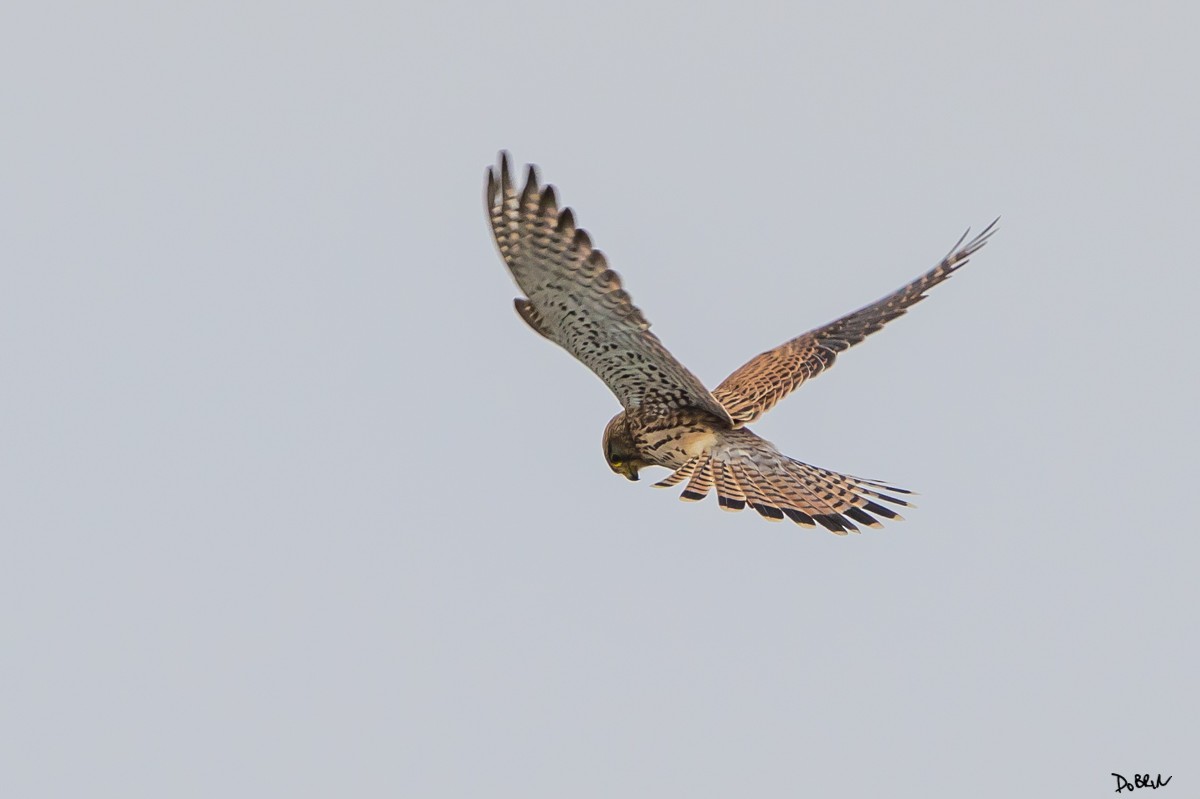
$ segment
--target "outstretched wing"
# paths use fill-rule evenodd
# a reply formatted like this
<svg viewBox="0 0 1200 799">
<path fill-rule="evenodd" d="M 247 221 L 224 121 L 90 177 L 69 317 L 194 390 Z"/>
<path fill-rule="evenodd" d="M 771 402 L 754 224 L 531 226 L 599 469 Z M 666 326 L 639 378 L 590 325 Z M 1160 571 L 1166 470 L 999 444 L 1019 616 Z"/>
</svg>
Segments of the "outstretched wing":
<svg viewBox="0 0 1200 799">
<path fill-rule="evenodd" d="M 501 153 L 499 175 L 493 167 L 488 169 L 485 200 L 496 245 L 526 298 L 515 301 L 518 312 L 535 330 L 564 348 L 601 378 L 627 410 L 650 405 L 672 410 L 688 407 L 706 410 L 725 422 L 732 423 L 728 414 L 696 377 L 677 361 L 649 329 L 650 325 L 622 288 L 619 276 L 608 268 L 604 254 L 593 248 L 586 231 L 576 228 L 571 209 L 558 210 L 554 186 L 539 189 L 535 168 L 530 165 L 526 183 L 519 195 L 512 181 L 507 153 Z"/>
<path fill-rule="evenodd" d="M 998 219 L 964 245 L 966 233 L 935 268 L 901 289 L 836 321 L 801 335 L 772 350 L 762 353 L 735 371 L 711 393 L 726 408 L 737 426 L 753 422 L 809 378 L 814 377 L 832 365 L 837 355 L 880 329 L 888 322 L 904 314 L 909 307 L 923 299 L 927 291 L 943 281 L 968 262 L 969 257 L 983 246 L 996 229 Z"/>
</svg>

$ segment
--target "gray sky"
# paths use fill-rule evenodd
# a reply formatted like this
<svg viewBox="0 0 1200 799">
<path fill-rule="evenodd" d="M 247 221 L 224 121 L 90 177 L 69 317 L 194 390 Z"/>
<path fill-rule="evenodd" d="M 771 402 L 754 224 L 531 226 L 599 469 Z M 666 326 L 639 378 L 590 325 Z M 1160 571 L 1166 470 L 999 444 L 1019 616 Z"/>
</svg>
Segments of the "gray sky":
<svg viewBox="0 0 1200 799">
<path fill-rule="evenodd" d="M 0 247 L 0 531 L 0 794 L 19 797 L 406 796 L 419 797 L 1102 796 L 1116 789 L 1110 772 L 1174 774 L 1172 796 L 1193 795 L 1198 780 L 1197 525 L 1191 501 L 1200 385 L 1195 368 L 1196 220 L 1200 209 L 1195 5 L 1097 4 L 610 4 L 194 3 L 10 4 L 0 15 Z M 600 450 L 601 429 L 619 406 L 596 377 L 525 327 L 510 306 L 516 290 L 490 242 L 481 202 L 483 170 L 502 146 L 557 185 L 673 353 L 711 385 L 756 353 L 884 295 L 934 265 L 964 229 L 1003 215 L 999 233 L 963 272 L 754 426 L 791 456 L 832 469 L 887 479 L 922 492 L 909 521 L 848 539 L 688 503 L 609 473 Z"/>
</svg>

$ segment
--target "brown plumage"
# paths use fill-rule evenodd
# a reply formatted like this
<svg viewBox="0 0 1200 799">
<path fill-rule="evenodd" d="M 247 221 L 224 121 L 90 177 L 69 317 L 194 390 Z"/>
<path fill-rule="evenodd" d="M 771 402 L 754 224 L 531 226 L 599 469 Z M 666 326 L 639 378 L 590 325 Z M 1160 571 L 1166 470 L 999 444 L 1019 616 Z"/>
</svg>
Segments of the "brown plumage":
<svg viewBox="0 0 1200 799">
<path fill-rule="evenodd" d="M 996 226 L 995 221 L 964 246 L 965 234 L 936 267 L 899 290 L 877 301 L 824 326 L 803 334 L 757 356 L 730 375 L 711 393 L 727 409 L 736 424 L 747 424 L 757 419 L 805 381 L 831 366 L 839 353 L 860 342 L 867 336 L 879 330 L 888 322 L 906 313 L 908 308 L 926 297 L 927 291 L 950 277 L 956 270 L 967 263 L 969 257 L 986 243 Z"/>
<path fill-rule="evenodd" d="M 948 278 L 985 244 L 995 229 L 996 221 L 967 243 L 966 234 L 933 270 L 885 298 L 761 354 L 738 369 L 711 392 L 665 349 L 585 231 L 576 227 L 571 209 L 559 210 L 553 186 L 540 187 L 532 165 L 520 194 L 513 183 L 507 153 L 501 153 L 499 170 L 488 169 L 485 199 L 496 245 L 525 297 L 514 300 L 518 313 L 533 330 L 564 348 L 605 381 L 625 409 L 606 425 L 603 447 L 610 469 L 635 481 L 644 466 L 659 465 L 675 470 L 657 486 L 685 485 L 681 499 L 698 501 L 715 488 L 721 508 L 735 512 L 749 506 L 766 518 L 822 527 L 839 534 L 859 531 L 855 523 L 879 528 L 878 517 L 900 520 L 901 516 L 879 502 L 902 506 L 910 504 L 894 495 L 910 491 L 814 467 L 783 455 L 770 443 L 744 428 L 808 379 L 830 367 L 837 356 L 922 300 L 929 289 Z"/>
</svg>

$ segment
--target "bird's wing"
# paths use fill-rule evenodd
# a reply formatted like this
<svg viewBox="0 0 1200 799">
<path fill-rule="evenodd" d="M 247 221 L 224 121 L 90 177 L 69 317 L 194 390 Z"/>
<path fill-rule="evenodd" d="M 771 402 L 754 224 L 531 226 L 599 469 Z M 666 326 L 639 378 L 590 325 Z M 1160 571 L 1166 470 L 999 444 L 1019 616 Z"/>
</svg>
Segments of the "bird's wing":
<svg viewBox="0 0 1200 799">
<path fill-rule="evenodd" d="M 553 185 L 539 189 L 535 168 L 530 165 L 524 189 L 518 194 L 511 177 L 507 153 L 501 153 L 499 170 L 488 168 L 485 201 L 497 248 L 526 297 L 514 301 L 520 316 L 535 330 L 568 351 L 603 380 L 626 409 L 649 406 L 672 410 L 688 407 L 706 410 L 728 424 L 730 415 L 694 375 L 678 362 L 649 329 L 650 324 L 624 291 L 619 276 L 608 268 L 604 255 L 593 247 L 586 231 L 577 228 L 570 208 L 559 211 Z"/>
<path fill-rule="evenodd" d="M 888 322 L 904 314 L 909 307 L 923 299 L 928 290 L 943 281 L 968 262 L 970 256 L 984 246 L 996 228 L 997 220 L 965 245 L 966 233 L 946 257 L 933 269 L 899 290 L 834 322 L 808 332 L 754 358 L 731 374 L 711 393 L 728 411 L 737 427 L 757 419 L 806 380 L 819 374 L 833 364 L 837 354 L 860 342 L 867 336 L 879 330 Z"/>
</svg>

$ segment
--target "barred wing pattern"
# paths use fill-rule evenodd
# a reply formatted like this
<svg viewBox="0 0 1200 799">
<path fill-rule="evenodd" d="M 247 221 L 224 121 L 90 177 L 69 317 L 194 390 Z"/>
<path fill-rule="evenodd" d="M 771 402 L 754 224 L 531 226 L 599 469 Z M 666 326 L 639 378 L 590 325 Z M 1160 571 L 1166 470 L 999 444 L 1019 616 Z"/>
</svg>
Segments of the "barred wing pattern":
<svg viewBox="0 0 1200 799">
<path fill-rule="evenodd" d="M 907 309 L 924 298 L 928 290 L 947 279 L 967 262 L 970 256 L 984 246 L 996 228 L 998 219 L 964 245 L 967 234 L 963 235 L 950 252 L 935 268 L 901 289 L 832 323 L 808 332 L 756 357 L 735 371 L 711 393 L 727 409 L 736 426 L 747 424 L 757 419 L 805 381 L 833 365 L 837 354 L 860 342 L 867 336 L 879 330 L 888 322 L 904 314 Z"/>
<path fill-rule="evenodd" d="M 882 502 L 909 508 L 912 504 L 893 495 L 911 493 L 905 489 L 812 466 L 783 455 L 771 444 L 745 428 L 717 432 L 717 441 L 709 451 L 692 458 L 655 487 L 671 487 L 688 480 L 680 498 L 687 501 L 699 501 L 715 488 L 720 508 L 738 512 L 748 505 L 763 517 L 777 522 L 787 518 L 800 525 L 811 527 L 818 525 L 838 534 L 860 531 L 856 523 L 875 528 L 883 526 L 876 517 L 899 521 L 902 517 Z"/>
<path fill-rule="evenodd" d="M 593 247 L 586 231 L 577 228 L 570 208 L 559 211 L 554 186 L 539 187 L 535 169 L 530 165 L 525 186 L 519 195 L 512 181 L 507 153 L 501 153 L 499 175 L 493 167 L 488 169 L 485 201 L 497 247 L 526 298 L 514 301 L 520 314 L 531 327 L 572 354 L 605 382 L 625 408 L 660 407 L 664 412 L 687 408 L 703 409 L 730 425 L 729 414 L 696 377 L 677 361 L 649 329 L 650 325 L 622 287 L 619 276 L 608 268 L 604 255 Z"/>
</svg>

